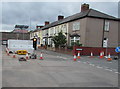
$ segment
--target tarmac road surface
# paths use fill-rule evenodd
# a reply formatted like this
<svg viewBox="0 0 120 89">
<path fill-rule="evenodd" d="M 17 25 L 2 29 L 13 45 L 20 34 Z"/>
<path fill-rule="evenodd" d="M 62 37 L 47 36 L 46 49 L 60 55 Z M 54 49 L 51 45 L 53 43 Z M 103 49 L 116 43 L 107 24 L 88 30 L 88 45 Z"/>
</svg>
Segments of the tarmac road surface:
<svg viewBox="0 0 120 89">
<path fill-rule="evenodd" d="M 92 59 L 87 58 L 89 57 L 80 57 L 82 58 L 76 61 L 72 61 L 73 57 L 71 56 L 58 53 L 49 51 L 41 50 L 36 51 L 36 52 L 38 55 L 38 59 L 31 59 L 25 62 L 25 61 L 20 62 L 19 63 L 18 58 L 12 58 L 12 55 L 8 56 L 7 55 L 3 49 L 2 54 L 2 58 L 3 68 L 2 66 L 3 72 L 2 71 L 3 76 L 2 77 L 3 87 L 117 87 L 118 85 L 118 74 L 119 74 L 117 70 L 117 61 L 113 61 L 110 63 L 104 62 L 107 60 L 101 59 L 103 60 L 96 59 L 98 58 Z M 40 52 L 43 52 L 43 60 L 39 60 L 40 55 L 39 57 Z"/>
</svg>

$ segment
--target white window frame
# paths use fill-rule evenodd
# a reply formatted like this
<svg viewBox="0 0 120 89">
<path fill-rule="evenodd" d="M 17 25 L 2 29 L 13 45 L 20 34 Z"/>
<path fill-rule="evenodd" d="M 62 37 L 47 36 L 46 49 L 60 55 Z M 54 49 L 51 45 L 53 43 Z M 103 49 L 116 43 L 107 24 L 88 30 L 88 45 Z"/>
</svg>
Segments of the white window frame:
<svg viewBox="0 0 120 89">
<path fill-rule="evenodd" d="M 74 22 L 72 26 L 73 26 L 73 31 L 80 30 L 80 22 Z"/>
<path fill-rule="evenodd" d="M 70 47 L 73 40 L 73 42 L 75 42 L 79 41 L 80 44 L 80 37 L 71 37 L 70 40 Z M 72 38 L 72 39 L 71 40 L 71 38 Z"/>
<path fill-rule="evenodd" d="M 109 31 L 110 27 L 110 22 L 109 21 L 105 21 L 105 24 L 104 31 Z"/>
</svg>

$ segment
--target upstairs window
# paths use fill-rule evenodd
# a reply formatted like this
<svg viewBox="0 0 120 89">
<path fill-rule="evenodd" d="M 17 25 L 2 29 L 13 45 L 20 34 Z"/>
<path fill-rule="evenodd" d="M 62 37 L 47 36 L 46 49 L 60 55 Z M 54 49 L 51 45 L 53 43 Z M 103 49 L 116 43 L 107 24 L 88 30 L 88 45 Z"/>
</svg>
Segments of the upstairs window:
<svg viewBox="0 0 120 89">
<path fill-rule="evenodd" d="M 80 22 L 74 22 L 73 25 L 73 31 L 80 30 Z"/>
<path fill-rule="evenodd" d="M 109 31 L 110 23 L 107 21 L 105 21 L 105 24 L 104 31 Z"/>
</svg>

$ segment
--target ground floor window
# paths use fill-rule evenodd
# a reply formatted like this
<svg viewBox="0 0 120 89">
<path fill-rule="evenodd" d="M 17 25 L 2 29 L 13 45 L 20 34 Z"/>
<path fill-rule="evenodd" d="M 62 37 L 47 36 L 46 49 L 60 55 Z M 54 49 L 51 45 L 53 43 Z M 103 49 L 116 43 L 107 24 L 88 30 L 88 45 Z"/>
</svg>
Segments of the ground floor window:
<svg viewBox="0 0 120 89">
<path fill-rule="evenodd" d="M 70 42 L 70 46 L 73 46 L 75 44 L 80 44 L 80 37 L 71 37 Z"/>
</svg>

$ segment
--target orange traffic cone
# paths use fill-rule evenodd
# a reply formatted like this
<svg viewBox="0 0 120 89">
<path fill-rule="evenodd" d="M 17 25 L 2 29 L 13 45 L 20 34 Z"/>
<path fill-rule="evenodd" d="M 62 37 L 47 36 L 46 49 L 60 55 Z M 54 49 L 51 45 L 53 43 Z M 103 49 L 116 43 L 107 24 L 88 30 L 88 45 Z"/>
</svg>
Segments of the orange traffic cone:
<svg viewBox="0 0 120 89">
<path fill-rule="evenodd" d="M 102 54 L 104 58 L 104 51 L 102 51 Z"/>
<path fill-rule="evenodd" d="M 100 57 L 98 58 L 102 59 L 104 57 L 103 52 L 100 52 Z"/>
<path fill-rule="evenodd" d="M 76 61 L 77 59 L 76 58 L 76 54 L 74 54 L 74 59 L 72 60 Z"/>
<path fill-rule="evenodd" d="M 80 51 L 78 51 L 78 53 L 77 58 L 80 59 Z"/>
<path fill-rule="evenodd" d="M 8 50 L 7 53 L 8 57 L 10 55 Z"/>
<path fill-rule="evenodd" d="M 26 55 L 26 60 L 28 60 L 29 59 L 28 52 Z"/>
<path fill-rule="evenodd" d="M 8 50 L 6 47 L 6 54 Z"/>
<path fill-rule="evenodd" d="M 40 60 L 43 60 L 43 58 L 42 55 L 43 57 L 42 53 L 42 51 L 40 55 Z"/>
<path fill-rule="evenodd" d="M 13 52 L 13 58 L 16 58 L 16 56 Z"/>
<path fill-rule="evenodd" d="M 107 61 L 112 61 L 112 59 L 110 55 L 110 53 L 109 53 Z"/>
<path fill-rule="evenodd" d="M 93 58 L 93 53 L 91 52 L 90 58 Z"/>
</svg>

